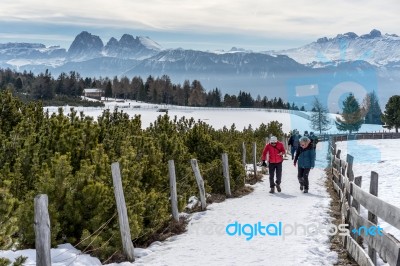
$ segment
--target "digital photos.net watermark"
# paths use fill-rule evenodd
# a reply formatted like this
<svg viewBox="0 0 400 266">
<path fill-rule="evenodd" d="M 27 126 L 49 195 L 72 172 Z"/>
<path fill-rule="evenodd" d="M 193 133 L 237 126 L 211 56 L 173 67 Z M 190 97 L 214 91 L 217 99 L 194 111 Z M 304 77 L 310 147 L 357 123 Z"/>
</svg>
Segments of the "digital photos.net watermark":
<svg viewBox="0 0 400 266">
<path fill-rule="evenodd" d="M 309 223 L 310 224 L 294 223 L 285 223 L 279 222 L 266 224 L 259 221 L 259 222 L 252 224 L 248 223 L 242 224 L 236 221 L 227 225 L 225 229 L 227 235 L 232 236 L 244 237 L 248 241 L 256 237 L 281 237 L 283 240 L 289 236 L 302 236 L 325 235 L 332 236 L 337 235 L 341 236 L 350 235 L 349 224 L 341 224 L 337 225 L 333 224 Z M 361 226 L 361 227 L 352 229 L 352 233 L 360 236 L 367 235 L 374 236 L 378 234 L 383 235 L 381 226 L 373 226 L 369 227 Z"/>
<path fill-rule="evenodd" d="M 291 236 L 314 236 L 319 235 L 332 236 L 337 235 L 341 236 L 350 235 L 349 224 L 335 224 L 309 223 L 305 224 L 296 222 L 292 223 L 284 223 L 280 221 L 273 223 L 266 223 L 259 221 L 255 223 L 242 223 L 235 221 L 225 225 L 220 224 L 216 225 L 203 225 L 194 229 L 196 234 L 207 235 L 226 235 L 232 237 L 242 238 L 246 241 L 249 241 L 253 239 L 266 237 L 279 238 L 283 240 Z M 370 227 L 362 226 L 358 228 L 354 228 L 350 231 L 355 235 L 360 236 L 370 236 L 383 235 L 383 229 L 379 225 Z"/>
</svg>

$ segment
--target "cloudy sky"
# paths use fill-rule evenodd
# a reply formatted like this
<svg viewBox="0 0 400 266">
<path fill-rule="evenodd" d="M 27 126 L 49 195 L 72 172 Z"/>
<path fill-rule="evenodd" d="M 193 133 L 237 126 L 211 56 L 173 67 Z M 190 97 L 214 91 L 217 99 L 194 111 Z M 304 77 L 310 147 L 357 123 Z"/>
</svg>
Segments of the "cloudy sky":
<svg viewBox="0 0 400 266">
<path fill-rule="evenodd" d="M 368 33 L 373 29 L 379 29 L 383 33 L 400 34 L 399 23 L 400 0 L 386 0 L 382 1 L 370 0 L 281 0 L 277 1 L 265 0 L 117 0 L 1 0 L 0 11 L 0 43 L 13 42 L 40 42 L 46 45 L 59 45 L 67 49 L 77 34 L 84 30 L 99 36 L 105 44 L 111 36 L 119 39 L 125 32 L 134 36 L 148 36 L 165 48 L 181 48 L 201 50 L 228 50 L 233 46 L 257 51 L 276 50 L 301 46 L 324 36 L 333 37 L 340 33 L 352 31 L 360 35 Z"/>
</svg>

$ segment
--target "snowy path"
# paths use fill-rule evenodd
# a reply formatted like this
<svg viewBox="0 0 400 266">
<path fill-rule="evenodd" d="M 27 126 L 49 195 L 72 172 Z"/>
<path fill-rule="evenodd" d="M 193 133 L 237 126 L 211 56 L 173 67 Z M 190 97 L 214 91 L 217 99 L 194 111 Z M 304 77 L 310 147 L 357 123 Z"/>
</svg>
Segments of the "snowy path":
<svg viewBox="0 0 400 266">
<path fill-rule="evenodd" d="M 314 168 L 310 174 L 310 187 L 309 194 L 304 194 L 300 191 L 297 179 L 297 169 L 292 164 L 292 160 L 285 160 L 283 167 L 282 193 L 269 194 L 269 185 L 268 176 L 264 176 L 263 182 L 254 185 L 254 192 L 242 198 L 229 199 L 221 203 L 212 204 L 207 207 L 207 211 L 193 215 L 189 224 L 187 233 L 173 237 L 163 243 L 157 243 L 149 248 L 149 254 L 137 259 L 134 265 L 268 265 L 331 265 L 336 262 L 337 254 L 329 250 L 329 240 L 327 234 L 320 234 L 304 235 L 304 231 L 300 227 L 297 235 L 277 236 L 255 236 L 250 240 L 246 241 L 246 236 L 229 236 L 225 231 L 226 225 L 236 222 L 243 224 L 252 224 L 260 222 L 264 225 L 281 222 L 288 232 L 291 228 L 287 227 L 296 223 L 312 227 L 319 223 L 327 225 L 330 221 L 328 210 L 330 200 L 324 186 L 324 174 L 323 169 Z M 325 156 L 324 152 L 319 152 L 317 159 L 321 164 Z"/>
</svg>

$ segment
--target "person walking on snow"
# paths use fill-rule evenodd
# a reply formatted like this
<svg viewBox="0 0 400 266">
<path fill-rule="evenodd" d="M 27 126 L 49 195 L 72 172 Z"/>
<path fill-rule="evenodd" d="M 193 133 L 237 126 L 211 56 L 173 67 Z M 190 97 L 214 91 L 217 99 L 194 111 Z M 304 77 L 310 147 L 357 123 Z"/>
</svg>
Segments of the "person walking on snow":
<svg viewBox="0 0 400 266">
<path fill-rule="evenodd" d="M 293 132 L 290 138 L 289 137 L 288 145 L 291 146 L 291 155 L 293 161 L 295 153 L 295 152 L 299 146 L 299 140 L 301 137 L 301 136 L 297 130 L 293 130 Z"/>
<path fill-rule="evenodd" d="M 309 137 L 311 141 L 311 142 L 313 145 L 315 151 L 317 144 L 319 140 L 317 136 L 312 132 L 310 132 L 310 136 Z"/>
<path fill-rule="evenodd" d="M 264 147 L 262 154 L 262 166 L 267 166 L 266 161 L 267 159 L 268 163 L 269 175 L 270 189 L 269 193 L 275 193 L 275 185 L 278 192 L 281 192 L 281 187 L 280 187 L 282 175 L 282 168 L 283 156 L 285 153 L 285 149 L 283 143 L 278 141 L 276 136 L 272 136 L 269 143 Z M 276 173 L 276 181 L 274 182 L 275 171 Z"/>
<path fill-rule="evenodd" d="M 308 137 L 303 136 L 300 140 L 300 146 L 298 147 L 294 161 L 294 166 L 298 165 L 298 179 L 300 184 L 300 188 L 304 193 L 308 193 L 309 187 L 309 179 L 308 177 L 311 169 L 313 169 L 315 165 L 316 152 L 311 141 Z"/>
</svg>

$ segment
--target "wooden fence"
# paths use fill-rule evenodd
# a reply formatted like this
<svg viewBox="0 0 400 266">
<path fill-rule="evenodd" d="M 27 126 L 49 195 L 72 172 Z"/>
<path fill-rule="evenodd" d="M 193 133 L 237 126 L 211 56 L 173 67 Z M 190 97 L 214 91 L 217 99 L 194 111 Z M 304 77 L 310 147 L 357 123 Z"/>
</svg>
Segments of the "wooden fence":
<svg viewBox="0 0 400 266">
<path fill-rule="evenodd" d="M 387 132 L 383 131 L 381 132 L 357 133 L 349 134 L 324 134 L 318 135 L 319 142 L 320 141 L 329 141 L 332 137 L 334 138 L 334 142 L 337 141 L 359 140 L 364 139 L 399 139 L 400 137 L 400 133 L 392 132 Z"/>
<path fill-rule="evenodd" d="M 48 210 L 48 200 L 47 195 L 39 195 L 34 200 L 35 210 L 35 219 L 34 224 L 36 237 L 35 242 L 37 258 L 37 265 L 50 266 L 52 262 L 50 250 L 51 246 L 50 239 L 51 234 L 50 229 L 51 228 Z M 121 173 L 118 162 L 111 164 L 111 170 L 118 215 L 118 218 L 122 242 L 123 252 L 129 261 L 134 261 L 134 248 L 132 242 L 130 231 L 129 222 L 124 194 L 123 190 Z M 175 221 L 179 221 L 175 168 L 174 161 L 170 160 L 168 164 L 170 182 L 169 183 L 171 206 L 172 217 Z M 203 179 L 196 159 L 192 159 L 191 162 L 192 169 L 198 186 L 202 210 L 206 210 L 206 193 Z M 226 197 L 232 197 L 230 185 L 229 166 L 227 153 L 222 153 L 222 164 L 221 169 L 223 173 Z M 245 147 L 242 151 L 245 152 Z M 245 154 L 243 158 L 245 159 Z"/>
<path fill-rule="evenodd" d="M 378 174 L 375 172 L 371 172 L 371 176 L 370 189 L 369 193 L 361 189 L 362 177 L 354 177 L 353 168 L 353 162 L 354 158 L 348 154 L 346 160 L 340 158 L 341 151 L 336 149 L 336 145 L 333 139 L 330 147 L 333 185 L 340 198 L 342 224 L 348 224 L 351 234 L 342 237 L 342 243 L 349 253 L 356 261 L 360 266 L 369 265 L 376 265 L 377 254 L 386 262 L 390 265 L 400 266 L 400 242 L 390 234 L 384 231 L 377 231 L 377 221 L 378 217 L 400 230 L 400 208 L 392 205 L 382 200 L 377 197 L 378 187 Z M 368 219 L 360 216 L 360 205 L 368 210 Z M 366 253 L 360 243 L 367 243 L 369 253 Z"/>
</svg>

